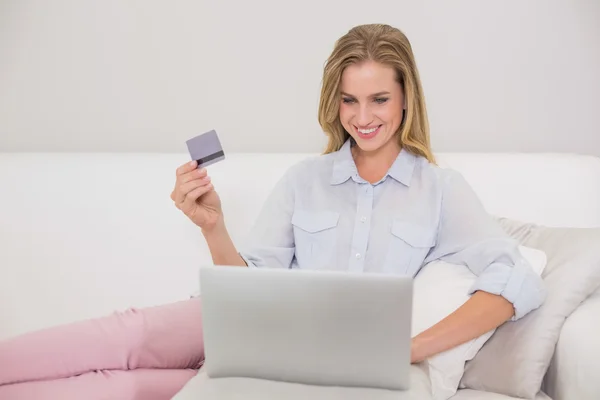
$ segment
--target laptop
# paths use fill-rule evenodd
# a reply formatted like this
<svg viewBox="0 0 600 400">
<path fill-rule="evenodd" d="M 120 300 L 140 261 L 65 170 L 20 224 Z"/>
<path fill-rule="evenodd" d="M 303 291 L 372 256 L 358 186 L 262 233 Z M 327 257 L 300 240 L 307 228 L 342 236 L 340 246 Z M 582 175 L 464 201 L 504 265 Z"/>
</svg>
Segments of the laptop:
<svg viewBox="0 0 600 400">
<path fill-rule="evenodd" d="M 212 378 L 231 377 L 244 377 L 315 385 L 376 388 L 398 390 L 409 389 L 412 297 L 412 279 L 407 277 L 362 273 L 225 266 L 209 266 L 200 269 L 204 347 L 206 359 L 204 366 L 207 375 Z"/>
</svg>

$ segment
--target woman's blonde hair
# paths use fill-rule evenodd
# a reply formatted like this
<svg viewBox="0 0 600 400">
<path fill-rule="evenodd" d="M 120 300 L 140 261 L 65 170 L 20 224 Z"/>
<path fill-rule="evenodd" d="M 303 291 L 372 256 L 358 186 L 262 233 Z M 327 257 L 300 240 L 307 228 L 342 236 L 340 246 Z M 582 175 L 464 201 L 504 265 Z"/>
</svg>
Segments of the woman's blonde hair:
<svg viewBox="0 0 600 400">
<path fill-rule="evenodd" d="M 340 84 L 343 71 L 347 66 L 371 60 L 394 68 L 405 97 L 406 111 L 401 125 L 396 135 L 401 147 L 414 154 L 424 157 L 434 164 L 435 160 L 430 145 L 429 126 L 423 90 L 410 43 L 406 36 L 398 29 L 384 24 L 368 24 L 354 27 L 346 34 L 336 41 L 334 49 L 325 65 L 318 114 L 319 123 L 329 139 L 324 154 L 338 151 L 350 136 L 342 126 L 339 115 L 340 99 Z"/>
</svg>

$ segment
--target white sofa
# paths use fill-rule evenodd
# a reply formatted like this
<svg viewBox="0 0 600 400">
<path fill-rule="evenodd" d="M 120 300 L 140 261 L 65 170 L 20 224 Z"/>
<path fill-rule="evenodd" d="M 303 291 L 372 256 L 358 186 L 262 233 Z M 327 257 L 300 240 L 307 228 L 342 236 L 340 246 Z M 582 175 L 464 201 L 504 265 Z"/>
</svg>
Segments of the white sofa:
<svg viewBox="0 0 600 400">
<path fill-rule="evenodd" d="M 188 160 L 187 154 L 22 154 L 0 153 L 0 339 L 32 330 L 85 318 L 99 316 L 132 306 L 147 306 L 183 299 L 198 291 L 198 267 L 211 261 L 198 229 L 174 207 L 169 197 L 174 181 L 175 167 Z M 600 227 L 600 159 L 588 156 L 549 154 L 453 154 L 438 154 L 440 164 L 457 169 L 465 175 L 491 214 L 551 226 Z M 595 292 L 569 317 L 564 326 L 540 398 L 579 400 L 600 398 L 600 381 L 597 370 L 600 351 L 600 291 Z M 305 154 L 234 154 L 209 169 L 223 202 L 228 226 L 235 242 L 241 244 L 262 203 L 275 181 L 287 167 L 309 155 Z M 504 396 L 461 389 L 456 399 L 510 399 Z M 190 388 L 200 383 L 190 382 Z"/>
</svg>

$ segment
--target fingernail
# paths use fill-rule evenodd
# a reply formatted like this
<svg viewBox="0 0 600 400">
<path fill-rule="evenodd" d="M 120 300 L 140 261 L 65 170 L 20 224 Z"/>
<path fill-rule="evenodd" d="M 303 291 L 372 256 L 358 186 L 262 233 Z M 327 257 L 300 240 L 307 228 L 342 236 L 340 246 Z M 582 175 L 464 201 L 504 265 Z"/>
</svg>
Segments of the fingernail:
<svg viewBox="0 0 600 400">
<path fill-rule="evenodd" d="M 197 161 L 196 160 L 192 160 L 189 164 L 191 166 L 195 166 Z"/>
</svg>

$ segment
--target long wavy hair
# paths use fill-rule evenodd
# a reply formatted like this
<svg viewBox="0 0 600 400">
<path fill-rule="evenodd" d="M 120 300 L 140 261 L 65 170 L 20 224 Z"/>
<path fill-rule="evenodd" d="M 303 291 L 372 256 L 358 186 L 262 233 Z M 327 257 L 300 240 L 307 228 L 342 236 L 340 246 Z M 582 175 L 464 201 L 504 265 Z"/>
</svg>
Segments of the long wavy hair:
<svg viewBox="0 0 600 400">
<path fill-rule="evenodd" d="M 338 151 L 350 136 L 343 127 L 339 116 L 340 98 L 340 84 L 343 71 L 347 66 L 367 61 L 373 61 L 395 68 L 396 78 L 404 91 L 406 109 L 403 121 L 395 135 L 401 147 L 416 155 L 424 157 L 430 162 L 435 163 L 430 143 L 429 125 L 423 89 L 410 42 L 401 30 L 385 24 L 357 25 L 336 41 L 333 51 L 327 60 L 324 68 L 318 114 L 319 123 L 329 139 L 324 154 Z"/>
</svg>

